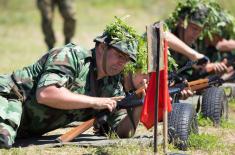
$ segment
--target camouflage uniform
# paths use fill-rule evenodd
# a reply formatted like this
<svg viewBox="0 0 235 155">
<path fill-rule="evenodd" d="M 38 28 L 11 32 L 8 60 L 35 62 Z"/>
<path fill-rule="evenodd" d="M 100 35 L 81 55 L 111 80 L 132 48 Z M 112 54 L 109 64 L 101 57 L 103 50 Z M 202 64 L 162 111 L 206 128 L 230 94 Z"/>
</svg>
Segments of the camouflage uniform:
<svg viewBox="0 0 235 155">
<path fill-rule="evenodd" d="M 54 45 L 56 41 L 52 25 L 53 21 L 53 14 L 55 6 L 56 5 L 58 5 L 59 9 L 60 12 L 64 20 L 64 28 L 63 28 L 65 39 L 65 44 L 69 43 L 71 40 L 75 33 L 75 26 L 76 22 L 75 15 L 74 0 L 37 0 L 37 5 L 41 13 L 42 19 L 42 29 L 45 36 L 45 41 L 49 49 L 51 49 Z"/>
<path fill-rule="evenodd" d="M 67 110 L 62 110 L 53 108 L 37 103 L 36 96 L 36 90 L 39 88 L 51 85 L 55 85 L 58 87 L 65 87 L 74 93 L 83 94 L 91 96 L 107 97 L 123 95 L 123 88 L 120 82 L 121 80 L 119 75 L 112 77 L 106 77 L 97 81 L 96 78 L 96 69 L 95 54 L 94 50 L 88 51 L 74 44 L 69 44 L 60 49 L 52 49 L 34 64 L 14 72 L 10 75 L 0 75 L 0 143 L 0 147 L 4 144 L 10 146 L 13 144 L 16 137 L 24 137 L 40 135 L 57 128 L 62 127 L 73 121 L 82 121 L 87 120 L 93 117 L 97 111 L 93 109 Z M 111 115 L 109 124 L 114 128 L 115 128 L 120 120 L 125 116 L 125 112 L 116 112 Z M 94 91 L 94 87 L 92 83 L 97 86 L 97 90 L 99 90 L 95 95 Z"/>
</svg>

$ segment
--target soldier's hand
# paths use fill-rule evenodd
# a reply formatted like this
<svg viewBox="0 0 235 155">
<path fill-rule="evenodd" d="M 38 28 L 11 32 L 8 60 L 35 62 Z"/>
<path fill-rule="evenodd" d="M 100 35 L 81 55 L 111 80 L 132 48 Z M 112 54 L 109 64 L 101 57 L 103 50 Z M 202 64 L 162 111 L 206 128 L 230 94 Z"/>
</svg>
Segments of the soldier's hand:
<svg viewBox="0 0 235 155">
<path fill-rule="evenodd" d="M 189 89 L 185 89 L 181 91 L 181 94 L 180 99 L 184 100 L 191 96 L 193 96 L 194 92 L 193 92 Z"/>
<path fill-rule="evenodd" d="M 195 53 L 193 61 L 195 61 L 201 59 L 205 57 L 206 56 L 200 53 L 196 52 Z"/>
<path fill-rule="evenodd" d="M 111 112 L 116 108 L 117 104 L 117 100 L 119 100 L 122 98 L 107 98 L 97 97 L 94 102 L 93 107 L 95 109 L 101 110 L 102 109 L 107 109 Z"/>
<path fill-rule="evenodd" d="M 212 72 L 212 71 L 216 73 L 223 73 L 228 72 L 228 68 L 224 62 L 219 62 L 221 63 L 215 62 L 217 63 L 208 63 L 205 67 L 204 69 L 208 72 Z"/>
<path fill-rule="evenodd" d="M 235 41 L 233 40 L 229 40 L 223 39 L 223 40 L 217 43 L 216 48 L 217 49 L 224 52 L 233 50 L 235 47 Z"/>
<path fill-rule="evenodd" d="M 147 83 L 147 80 L 145 79 L 142 80 L 142 84 L 141 87 L 138 88 L 138 90 L 137 90 L 138 91 L 137 94 L 139 98 L 142 98 L 145 97 L 146 94 L 146 90 L 148 85 Z M 139 91 L 138 90 L 139 90 Z"/>
</svg>

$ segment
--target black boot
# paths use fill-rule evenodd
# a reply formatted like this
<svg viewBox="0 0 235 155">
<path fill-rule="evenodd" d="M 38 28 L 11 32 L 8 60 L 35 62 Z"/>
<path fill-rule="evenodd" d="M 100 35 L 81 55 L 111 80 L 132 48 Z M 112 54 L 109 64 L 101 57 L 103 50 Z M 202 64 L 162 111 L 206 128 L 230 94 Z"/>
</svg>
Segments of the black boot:
<svg viewBox="0 0 235 155">
<path fill-rule="evenodd" d="M 66 38 L 65 41 L 65 45 L 71 42 L 71 39 Z"/>
<path fill-rule="evenodd" d="M 8 136 L 7 136 L 4 134 L 0 134 L 0 149 L 3 148 L 8 149 L 12 147 L 12 145 L 9 145 L 8 142 Z"/>
</svg>

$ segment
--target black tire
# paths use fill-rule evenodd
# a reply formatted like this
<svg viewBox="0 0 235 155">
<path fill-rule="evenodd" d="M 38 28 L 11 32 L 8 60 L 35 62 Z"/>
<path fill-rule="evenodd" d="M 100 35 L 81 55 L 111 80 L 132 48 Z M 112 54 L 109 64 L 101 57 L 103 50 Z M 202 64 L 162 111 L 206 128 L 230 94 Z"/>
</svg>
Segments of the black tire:
<svg viewBox="0 0 235 155">
<path fill-rule="evenodd" d="M 218 87 L 210 87 L 212 88 L 208 88 L 202 95 L 202 102 L 201 111 L 203 116 L 206 117 L 210 118 L 213 122 L 214 126 L 219 126 L 221 121 L 222 116 L 227 119 L 228 115 L 228 103 L 226 95 L 223 89 Z"/>
<path fill-rule="evenodd" d="M 169 131 L 168 129 L 169 136 L 169 140 L 170 144 L 172 142 L 178 149 L 183 150 L 187 150 L 188 144 L 188 139 L 190 134 L 193 133 L 197 134 L 198 132 L 198 128 L 197 117 L 195 109 L 193 106 L 193 105 L 185 103 L 174 103 L 172 108 L 172 112 L 169 113 L 168 118 L 168 125 Z"/>
</svg>

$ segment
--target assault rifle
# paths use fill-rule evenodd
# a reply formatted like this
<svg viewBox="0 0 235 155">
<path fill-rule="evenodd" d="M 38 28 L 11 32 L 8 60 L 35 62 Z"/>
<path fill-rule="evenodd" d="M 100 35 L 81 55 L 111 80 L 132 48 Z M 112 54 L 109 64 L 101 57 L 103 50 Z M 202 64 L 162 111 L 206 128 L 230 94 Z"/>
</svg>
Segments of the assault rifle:
<svg viewBox="0 0 235 155">
<path fill-rule="evenodd" d="M 190 89 L 192 91 L 201 91 L 199 90 L 205 89 L 212 86 L 217 86 L 217 87 L 223 84 L 225 81 L 218 76 L 216 75 L 212 76 L 206 78 L 193 81 L 189 82 L 185 82 L 177 84 L 173 85 L 175 86 L 169 87 L 169 93 L 172 97 L 173 96 L 180 93 L 182 90 L 186 89 Z"/>
<path fill-rule="evenodd" d="M 180 92 L 185 89 L 188 89 L 192 91 L 199 91 L 207 88 L 213 86 L 217 86 L 217 87 L 223 84 L 225 81 L 218 76 L 217 75 L 207 76 L 209 75 L 209 73 L 200 74 L 200 76 L 198 77 L 203 77 L 208 76 L 205 78 L 201 78 L 197 80 L 194 80 L 189 82 L 185 82 L 187 79 L 184 73 L 189 70 L 193 68 L 193 65 L 200 65 L 204 64 L 209 61 L 208 60 L 207 58 L 203 58 L 196 61 L 190 61 L 184 66 L 178 70 L 174 72 L 169 73 L 169 79 L 168 77 L 169 83 L 171 85 L 173 83 L 175 84 L 172 86 L 169 86 L 169 93 L 171 97 L 175 100 L 178 100 L 179 98 Z"/>
<path fill-rule="evenodd" d="M 186 75 L 188 73 L 185 73 L 189 70 L 192 70 L 194 65 L 200 66 L 201 65 L 205 64 L 209 62 L 209 58 L 205 56 L 205 57 L 202 58 L 198 60 L 194 61 L 188 61 L 186 64 L 186 65 L 179 69 L 175 71 L 169 73 L 168 79 L 169 83 L 172 83 L 173 81 L 175 82 L 179 81 L 178 82 L 184 81 L 182 80 L 186 78 L 182 75 Z"/>
<path fill-rule="evenodd" d="M 96 121 L 101 125 L 107 121 L 107 114 L 110 113 L 107 109 L 106 109 L 97 113 L 97 115 L 93 118 L 74 128 L 69 131 L 56 139 L 58 141 L 62 143 L 63 142 L 68 142 L 72 140 L 76 137 L 84 132 L 93 126 L 94 122 Z M 116 97 L 116 98 L 114 97 L 113 99 L 117 100 L 117 105 L 116 109 L 126 109 L 143 105 L 143 99 L 139 99 L 138 94 L 141 93 L 144 88 L 145 87 L 141 87 L 133 93 L 128 93 L 126 97 L 120 100 L 120 98 Z"/>
</svg>

